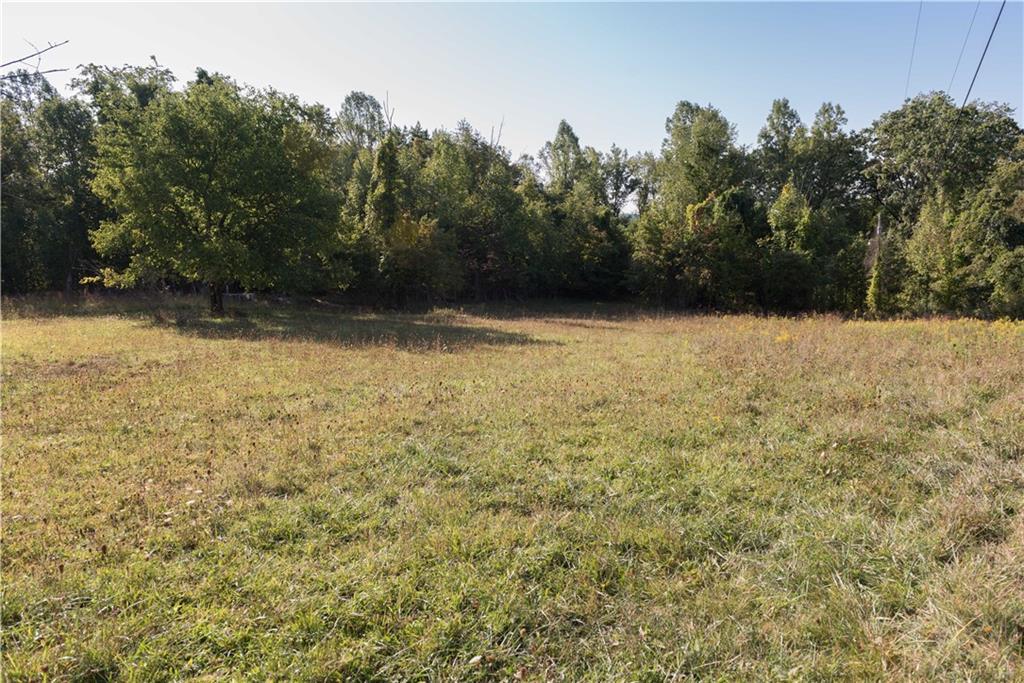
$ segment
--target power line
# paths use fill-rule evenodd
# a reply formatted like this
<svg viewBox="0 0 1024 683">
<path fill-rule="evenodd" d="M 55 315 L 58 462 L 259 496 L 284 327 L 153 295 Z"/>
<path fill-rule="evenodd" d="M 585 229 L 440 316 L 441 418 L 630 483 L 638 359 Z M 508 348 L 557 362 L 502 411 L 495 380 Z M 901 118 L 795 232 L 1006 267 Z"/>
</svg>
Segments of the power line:
<svg viewBox="0 0 1024 683">
<path fill-rule="evenodd" d="M 952 87 L 970 36 L 976 19 L 977 14 L 981 4 L 981 0 L 978 0 L 976 4 L 968 30 L 963 41 L 961 49 L 952 75 L 947 88 L 947 93 L 951 93 Z"/>
<path fill-rule="evenodd" d="M 961 111 L 967 103 L 979 72 L 986 55 L 992 39 L 1006 4 L 1006 0 L 1002 0 L 1000 8 L 983 51 L 971 82 L 961 106 Z"/>
<path fill-rule="evenodd" d="M 920 0 L 915 26 L 915 30 L 910 60 L 906 79 L 904 99 L 908 97 L 910 81 L 918 37 L 920 20 L 923 7 L 923 0 Z"/>
<path fill-rule="evenodd" d="M 992 39 L 1006 4 L 1006 0 L 1002 0 L 1000 8 L 983 51 L 980 58 L 968 90 L 952 124 L 942 156 L 947 157 L 955 143 L 957 129 L 965 107 L 977 77 L 986 55 Z"/>
</svg>

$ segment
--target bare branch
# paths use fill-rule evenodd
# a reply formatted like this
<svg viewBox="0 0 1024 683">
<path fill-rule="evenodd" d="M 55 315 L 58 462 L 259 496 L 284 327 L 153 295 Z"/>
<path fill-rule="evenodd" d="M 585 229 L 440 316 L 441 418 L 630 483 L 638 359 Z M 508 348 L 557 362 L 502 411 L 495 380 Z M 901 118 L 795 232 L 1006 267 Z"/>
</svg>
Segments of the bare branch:
<svg viewBox="0 0 1024 683">
<path fill-rule="evenodd" d="M 393 123 L 393 117 L 395 112 L 394 108 L 391 108 L 389 102 L 389 93 L 387 90 L 385 94 L 384 110 L 384 114 L 387 120 L 388 128 L 389 131 L 394 128 Z"/>
<path fill-rule="evenodd" d="M 55 44 L 51 43 L 47 47 L 30 54 L 6 63 L 0 64 L 0 68 L 4 68 L 21 63 L 27 63 L 27 60 L 31 59 L 51 50 L 69 43 L 69 40 L 65 40 Z"/>
<path fill-rule="evenodd" d="M 70 70 L 66 68 L 58 68 L 56 69 L 52 69 L 41 71 L 36 71 L 28 72 L 32 75 L 40 75 L 52 73 L 57 72 L 62 72 Z M 16 78 L 20 75 L 19 72 L 13 72 L 8 74 L 0 75 L 0 80 L 12 79 Z"/>
</svg>

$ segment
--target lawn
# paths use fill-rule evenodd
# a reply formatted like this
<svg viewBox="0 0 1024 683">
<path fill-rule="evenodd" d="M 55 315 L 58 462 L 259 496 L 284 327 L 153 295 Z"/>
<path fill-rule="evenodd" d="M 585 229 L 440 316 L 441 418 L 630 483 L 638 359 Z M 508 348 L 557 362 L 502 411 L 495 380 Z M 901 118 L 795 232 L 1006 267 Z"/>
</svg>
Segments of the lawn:
<svg viewBox="0 0 1024 683">
<path fill-rule="evenodd" d="M 8 680 L 206 679 L 419 680 L 937 679 L 1022 680 L 1024 664 L 1024 323 L 947 320 L 880 322 L 665 314 L 613 305 L 490 306 L 416 313 L 370 313 L 327 306 L 235 303 L 236 315 L 220 320 L 205 317 L 199 299 L 111 299 L 63 307 L 36 300 L 3 302 L 3 666 Z"/>
</svg>

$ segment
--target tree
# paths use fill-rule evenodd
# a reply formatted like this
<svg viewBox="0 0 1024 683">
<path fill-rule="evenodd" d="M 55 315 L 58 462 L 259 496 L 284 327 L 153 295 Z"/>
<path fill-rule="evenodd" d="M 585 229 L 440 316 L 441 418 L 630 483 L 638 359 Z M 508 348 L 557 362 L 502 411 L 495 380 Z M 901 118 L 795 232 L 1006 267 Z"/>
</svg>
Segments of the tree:
<svg viewBox="0 0 1024 683">
<path fill-rule="evenodd" d="M 900 308 L 899 294 L 906 277 L 907 266 L 906 262 L 904 241 L 899 232 L 887 231 L 876 235 L 869 281 L 865 301 L 868 312 L 874 315 L 890 315 L 898 312 Z"/>
<path fill-rule="evenodd" d="M 816 276 L 811 264 L 812 256 L 808 249 L 812 217 L 806 198 L 790 181 L 784 185 L 778 197 L 769 210 L 767 218 L 771 229 L 771 235 L 761 240 L 763 255 L 763 298 L 766 305 L 773 309 L 798 310 L 811 306 Z"/>
<path fill-rule="evenodd" d="M 580 174 L 584 162 L 579 140 L 572 127 L 563 119 L 559 124 L 554 139 L 546 144 L 540 153 L 540 157 L 547 176 L 547 185 L 550 191 L 556 194 L 565 194 L 571 191 Z"/>
<path fill-rule="evenodd" d="M 942 189 L 948 201 L 957 204 L 966 195 L 980 188 L 997 160 L 1009 154 L 1022 133 L 1006 105 L 973 102 L 959 110 L 947 94 L 933 93 L 914 97 L 897 110 L 883 114 L 866 132 L 870 162 L 864 174 L 873 182 L 877 198 L 907 225 L 911 224 L 928 197 Z"/>
<path fill-rule="evenodd" d="M 744 161 L 742 152 L 735 144 L 736 131 L 718 109 L 710 106 L 703 107 L 684 100 L 678 104 L 674 113 L 666 122 L 667 137 L 663 144 L 662 176 L 660 190 L 663 198 L 680 208 L 703 201 L 713 193 L 721 193 L 736 185 L 744 176 Z"/>
<path fill-rule="evenodd" d="M 99 203 L 90 188 L 94 150 L 94 121 L 86 105 L 77 99 L 62 97 L 41 75 L 20 71 L 11 74 L 0 83 L 3 105 L 3 156 L 4 280 L 9 292 L 63 287 L 66 295 L 75 287 L 83 262 L 94 257 L 86 233 L 97 224 L 100 214 Z"/>
<path fill-rule="evenodd" d="M 131 130 L 125 131 L 115 118 L 100 128 L 95 192 L 116 211 L 116 218 L 104 221 L 91 238 L 101 255 L 128 254 L 128 265 L 122 269 L 107 267 L 102 273 L 104 283 L 114 286 L 127 286 L 170 274 L 209 284 L 211 312 L 222 313 L 224 285 L 236 282 L 246 289 L 299 286 L 330 256 L 337 207 L 334 200 L 326 191 L 326 151 L 310 126 L 296 117 L 292 104 L 273 95 L 240 88 L 224 77 L 190 83 L 184 92 L 159 92 L 138 114 Z"/>
<path fill-rule="evenodd" d="M 68 296 L 86 271 L 84 261 L 92 259 L 94 255 L 88 237 L 88 232 L 98 226 L 102 213 L 100 202 L 91 189 L 96 151 L 94 142 L 95 126 L 92 116 L 86 105 L 80 100 L 56 96 L 45 100 L 38 108 L 36 114 L 40 143 L 40 164 L 54 204 L 53 216 L 57 243 L 53 246 L 64 255 L 59 262 L 65 292 Z"/>
<path fill-rule="evenodd" d="M 790 105 L 787 98 L 773 100 L 772 109 L 758 136 L 758 146 L 754 156 L 759 172 L 758 191 L 761 198 L 769 201 L 778 196 L 784 186 L 797 171 L 798 158 L 798 146 L 807 133 L 798 114 Z"/>
<path fill-rule="evenodd" d="M 375 155 L 366 204 L 365 217 L 367 233 L 382 238 L 397 222 L 401 213 L 400 196 L 403 190 L 404 184 L 399 172 L 397 140 L 397 134 L 389 133 L 384 139 Z"/>
<path fill-rule="evenodd" d="M 385 117 L 380 103 L 372 96 L 359 91 L 353 91 L 346 96 L 341 106 L 337 119 L 338 129 L 342 142 L 356 149 L 364 148 L 373 150 L 376 145 L 384 136 L 386 125 Z"/>
<path fill-rule="evenodd" d="M 986 274 L 992 284 L 992 291 L 989 297 L 989 303 L 993 312 L 998 315 L 1024 319 L 1024 247 L 1018 247 L 1014 249 L 1002 252 L 996 259 Z"/>
<path fill-rule="evenodd" d="M 4 97 L 0 102 L 0 125 L 3 131 L 0 141 L 3 162 L 0 166 L 0 212 L 3 222 L 3 244 L 0 265 L 4 293 L 13 293 L 45 288 L 48 284 L 46 261 L 47 244 L 50 240 L 48 206 L 38 152 L 34 144 L 32 132 L 10 98 Z"/>
<path fill-rule="evenodd" d="M 640 182 L 634 173 L 635 169 L 628 152 L 613 144 L 610 149 L 609 153 L 601 157 L 601 164 L 605 187 L 605 194 L 609 204 L 616 215 L 620 215 L 626 204 L 636 191 Z"/>
<path fill-rule="evenodd" d="M 806 196 L 810 205 L 815 208 L 827 205 L 836 209 L 855 209 L 857 202 L 863 197 L 862 180 L 866 159 L 859 136 L 849 134 L 844 129 L 848 121 L 841 106 L 825 102 L 819 109 L 808 133 L 797 141 L 795 145 L 797 159 L 794 174 L 796 184 Z"/>
<path fill-rule="evenodd" d="M 657 160 L 651 152 L 644 152 L 636 155 L 630 159 L 631 174 L 634 179 L 636 187 L 635 194 L 638 215 L 643 215 L 647 209 L 656 199 L 658 195 L 658 177 Z"/>
<path fill-rule="evenodd" d="M 962 260 L 955 245 L 956 215 L 949 203 L 940 196 L 928 200 L 919 215 L 918 220 L 906 244 L 905 251 L 909 274 L 903 286 L 904 307 L 916 313 L 946 313 L 960 311 L 966 306 L 965 295 L 966 285 Z"/>
</svg>

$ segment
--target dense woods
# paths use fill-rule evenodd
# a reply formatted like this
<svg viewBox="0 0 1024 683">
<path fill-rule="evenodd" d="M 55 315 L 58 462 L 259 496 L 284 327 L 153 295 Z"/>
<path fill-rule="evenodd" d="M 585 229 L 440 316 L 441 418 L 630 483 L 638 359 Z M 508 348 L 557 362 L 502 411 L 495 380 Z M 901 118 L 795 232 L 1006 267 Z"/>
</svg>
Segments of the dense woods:
<svg viewBox="0 0 1024 683">
<path fill-rule="evenodd" d="M 277 91 L 252 89 L 201 69 L 182 87 L 160 67 L 85 67 L 74 81 L 76 95 L 65 98 L 37 74 L 18 72 L 2 79 L 3 292 L 77 288 L 94 283 L 116 287 L 209 288 L 213 311 L 221 310 L 224 289 L 266 292 L 336 294 L 363 302 L 394 306 L 455 300 L 560 296 L 604 298 L 632 297 L 654 304 L 685 308 L 1024 317 L 1024 137 L 1007 106 L 974 102 L 961 109 L 944 93 L 920 94 L 859 132 L 849 129 L 842 107 L 826 102 L 807 124 L 784 98 L 775 102 L 753 148 L 737 144 L 735 127 L 715 107 L 681 101 L 666 121 L 664 142 L 658 155 L 587 147 L 564 120 L 537 156 L 512 159 L 508 151 L 464 122 L 451 131 L 392 126 L 391 112 L 366 93 L 349 93 L 336 112 Z"/>
</svg>

